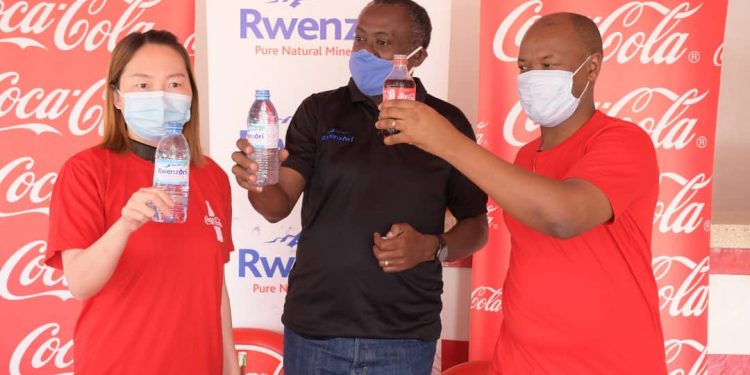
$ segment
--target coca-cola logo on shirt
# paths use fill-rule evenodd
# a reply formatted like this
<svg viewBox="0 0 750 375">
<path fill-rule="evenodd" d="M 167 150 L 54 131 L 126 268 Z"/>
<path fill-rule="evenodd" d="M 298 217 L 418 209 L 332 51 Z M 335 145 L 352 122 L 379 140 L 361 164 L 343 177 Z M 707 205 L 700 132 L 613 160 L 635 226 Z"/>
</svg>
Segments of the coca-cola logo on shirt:
<svg viewBox="0 0 750 375">
<path fill-rule="evenodd" d="M 706 374 L 707 368 L 707 347 L 703 344 L 695 340 L 689 339 L 679 340 L 681 339 L 670 339 L 665 341 L 666 362 L 671 370 L 670 375 L 701 375 Z M 695 360 L 688 360 L 694 356 Z"/>
<path fill-rule="evenodd" d="M 496 313 L 501 312 L 502 308 L 502 288 L 495 288 L 488 286 L 480 286 L 473 290 L 471 294 L 471 302 L 470 309 L 480 311 Z"/>
<path fill-rule="evenodd" d="M 43 265 L 44 255 L 47 245 L 45 241 L 39 240 L 28 243 L 17 250 L 5 261 L 0 270 L 0 297 L 9 300 L 24 300 L 49 296 L 58 298 L 63 301 L 73 298 L 68 289 L 68 285 L 63 276 L 63 272 Z"/>
<path fill-rule="evenodd" d="M 619 118 L 636 123 L 648 133 L 656 148 L 667 150 L 680 150 L 694 144 L 701 148 L 705 147 L 696 136 L 696 126 L 698 122 L 698 114 L 690 110 L 697 104 L 703 101 L 710 91 L 700 92 L 696 89 L 690 89 L 683 92 L 676 92 L 668 88 L 660 87 L 653 88 L 647 87 L 633 89 L 615 102 L 607 101 L 597 103 L 597 108 L 605 112 L 610 116 Z M 503 137 L 508 144 L 514 147 L 520 147 L 537 137 L 539 126 L 529 119 L 521 107 L 520 102 L 516 102 L 507 115 L 503 125 Z"/>
<path fill-rule="evenodd" d="M 652 261 L 655 278 L 660 286 L 658 292 L 660 300 L 660 310 L 665 311 L 672 317 L 699 317 L 706 311 L 708 302 L 708 284 L 709 258 L 705 257 L 698 262 L 684 256 L 655 256 Z"/>
<path fill-rule="evenodd" d="M 54 371 L 59 375 L 64 375 L 73 374 L 72 370 L 73 360 L 73 341 L 69 340 L 64 343 L 59 337 L 61 329 L 60 324 L 51 322 L 42 325 L 30 332 L 16 347 L 11 356 L 8 369 L 11 375 L 16 375 L 38 373 L 38 370 L 44 369 L 48 372 Z M 70 370 L 70 372 L 59 372 L 64 370 Z"/>
<path fill-rule="evenodd" d="M 0 2 L 0 34 L 0 44 L 13 44 L 23 49 L 32 47 L 47 50 L 54 48 L 65 51 L 81 48 L 88 53 L 102 47 L 112 51 L 122 36 L 135 31 L 146 31 L 154 28 L 154 23 L 140 20 L 146 10 L 159 4 L 162 0 L 121 0 L 128 5 L 116 20 L 104 18 L 104 10 L 108 4 L 108 0 L 42 1 L 31 1 L 22 0 L 10 2 Z M 50 37 L 44 34 L 50 34 L 54 45 L 44 44 Z"/>
<path fill-rule="evenodd" d="M 50 123 L 68 114 L 68 133 L 77 136 L 83 136 L 96 131 L 98 135 L 103 135 L 104 107 L 104 79 L 100 79 L 87 88 L 83 89 L 61 88 L 33 88 L 24 91 L 18 86 L 22 78 L 21 73 L 12 71 L 8 72 L 0 72 L 0 117 L 15 117 L 19 123 L 1 126 L 0 132 L 23 130 L 31 131 L 37 134 L 50 133 L 61 135 L 63 134 Z"/>
<path fill-rule="evenodd" d="M 635 59 L 643 64 L 673 64 L 680 60 L 687 52 L 686 43 L 691 33 L 678 31 L 680 24 L 698 12 L 702 5 L 692 6 L 690 2 L 683 2 L 671 7 L 652 1 L 631 1 L 621 5 L 605 17 L 597 16 L 592 18 L 599 28 L 602 35 L 605 61 L 614 58 L 620 65 Z M 544 4 L 542 0 L 531 0 L 525 2 L 510 12 L 500 24 L 494 36 L 493 45 L 494 56 L 504 62 L 516 62 L 515 50 L 520 46 L 523 36 L 529 28 L 543 13 Z M 660 20 L 654 23 L 650 21 L 654 14 Z M 507 52 L 510 46 L 514 47 L 514 52 Z"/>
<path fill-rule="evenodd" d="M 661 174 L 660 181 L 661 191 L 670 191 L 677 187 L 677 193 L 671 196 L 671 201 L 667 202 L 660 199 L 657 203 L 654 216 L 654 226 L 661 233 L 687 234 L 692 233 L 704 224 L 704 215 L 705 202 L 696 201 L 696 196 L 703 189 L 710 185 L 712 178 L 700 173 L 690 178 L 684 177 L 678 173 L 666 172 Z"/>
</svg>

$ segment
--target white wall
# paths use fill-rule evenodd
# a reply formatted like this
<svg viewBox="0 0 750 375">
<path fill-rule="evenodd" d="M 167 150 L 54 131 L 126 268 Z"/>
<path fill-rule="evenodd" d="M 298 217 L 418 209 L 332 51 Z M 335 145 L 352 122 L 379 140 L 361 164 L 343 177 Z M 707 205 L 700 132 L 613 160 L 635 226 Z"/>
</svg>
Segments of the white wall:
<svg viewBox="0 0 750 375">
<path fill-rule="evenodd" d="M 750 224 L 750 123 L 748 119 L 750 115 L 747 111 L 750 106 L 750 34 L 750 0 L 729 0 L 721 81 L 717 130 L 713 195 L 713 222 L 725 224 Z"/>
</svg>

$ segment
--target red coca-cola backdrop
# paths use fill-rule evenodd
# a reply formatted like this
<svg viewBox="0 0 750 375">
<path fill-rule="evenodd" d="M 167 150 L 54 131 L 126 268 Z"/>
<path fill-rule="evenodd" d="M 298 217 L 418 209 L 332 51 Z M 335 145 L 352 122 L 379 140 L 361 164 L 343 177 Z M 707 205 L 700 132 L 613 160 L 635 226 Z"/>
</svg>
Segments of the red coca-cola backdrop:
<svg viewBox="0 0 750 375">
<path fill-rule="evenodd" d="M 50 195 L 61 164 L 74 153 L 99 142 L 103 125 L 104 81 L 110 54 L 117 41 L 133 30 L 168 29 L 184 41 L 189 53 L 193 52 L 194 2 L 150 0 L 59 0 L 54 1 L 0 1 L 0 224 L 2 228 L 0 249 L 0 372 L 14 374 L 49 374 L 72 373 L 72 333 L 79 306 L 69 293 L 60 271 L 44 267 L 41 262 L 45 251 Z"/>
<path fill-rule="evenodd" d="M 712 167 L 722 49 L 727 1 L 650 1 L 482 0 L 481 7 L 480 76 L 479 117 L 483 145 L 510 162 L 520 146 L 538 136 L 538 129 L 526 117 L 519 104 L 516 89 L 518 47 L 526 29 L 542 15 L 560 11 L 577 12 L 591 17 L 599 27 L 603 37 L 605 62 L 596 89 L 597 107 L 608 114 L 635 122 L 650 134 L 657 149 L 661 171 L 660 194 L 654 217 L 653 266 L 658 285 L 669 373 L 690 374 L 706 373 L 706 320 Z M 509 252 L 508 234 L 502 222 L 501 209 L 491 203 L 491 238 L 486 250 L 474 257 L 470 358 L 485 359 L 490 357 L 502 319 L 502 288 Z"/>
</svg>

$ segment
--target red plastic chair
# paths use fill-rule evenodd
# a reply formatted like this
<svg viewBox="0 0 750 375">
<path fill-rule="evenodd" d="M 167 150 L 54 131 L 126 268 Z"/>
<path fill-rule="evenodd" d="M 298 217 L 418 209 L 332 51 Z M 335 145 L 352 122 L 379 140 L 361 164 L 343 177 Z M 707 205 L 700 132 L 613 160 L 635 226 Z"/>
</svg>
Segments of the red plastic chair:
<svg viewBox="0 0 750 375">
<path fill-rule="evenodd" d="M 470 361 L 454 366 L 447 370 L 441 373 L 444 375 L 489 375 L 490 373 L 491 365 L 490 367 L 491 361 Z"/>
<path fill-rule="evenodd" d="M 251 374 L 255 373 L 273 375 L 283 375 L 283 334 L 268 330 L 256 328 L 233 328 L 236 352 L 247 352 L 247 364 L 246 371 Z"/>
</svg>

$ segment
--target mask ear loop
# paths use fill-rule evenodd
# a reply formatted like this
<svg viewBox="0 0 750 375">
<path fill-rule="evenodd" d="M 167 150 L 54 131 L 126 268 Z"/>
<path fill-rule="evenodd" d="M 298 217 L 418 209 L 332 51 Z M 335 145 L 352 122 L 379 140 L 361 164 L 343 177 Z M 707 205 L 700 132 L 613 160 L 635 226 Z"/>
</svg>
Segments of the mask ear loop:
<svg viewBox="0 0 750 375">
<path fill-rule="evenodd" d="M 577 74 L 584 65 L 590 58 L 593 55 L 589 55 L 581 64 L 576 71 L 572 73 L 571 79 Z M 588 79 L 586 85 L 584 88 L 584 89 L 577 99 L 580 99 L 586 91 L 589 86 L 590 82 Z"/>
<path fill-rule="evenodd" d="M 406 56 L 407 61 L 423 49 L 423 48 L 424 47 L 420 46 Z M 412 75 L 416 67 L 412 67 L 409 71 L 409 75 Z"/>
<path fill-rule="evenodd" d="M 592 55 L 590 54 L 579 66 L 576 70 L 576 71 L 573 72 L 573 76 L 575 76 L 582 68 L 586 62 L 588 62 L 590 58 Z"/>
</svg>

